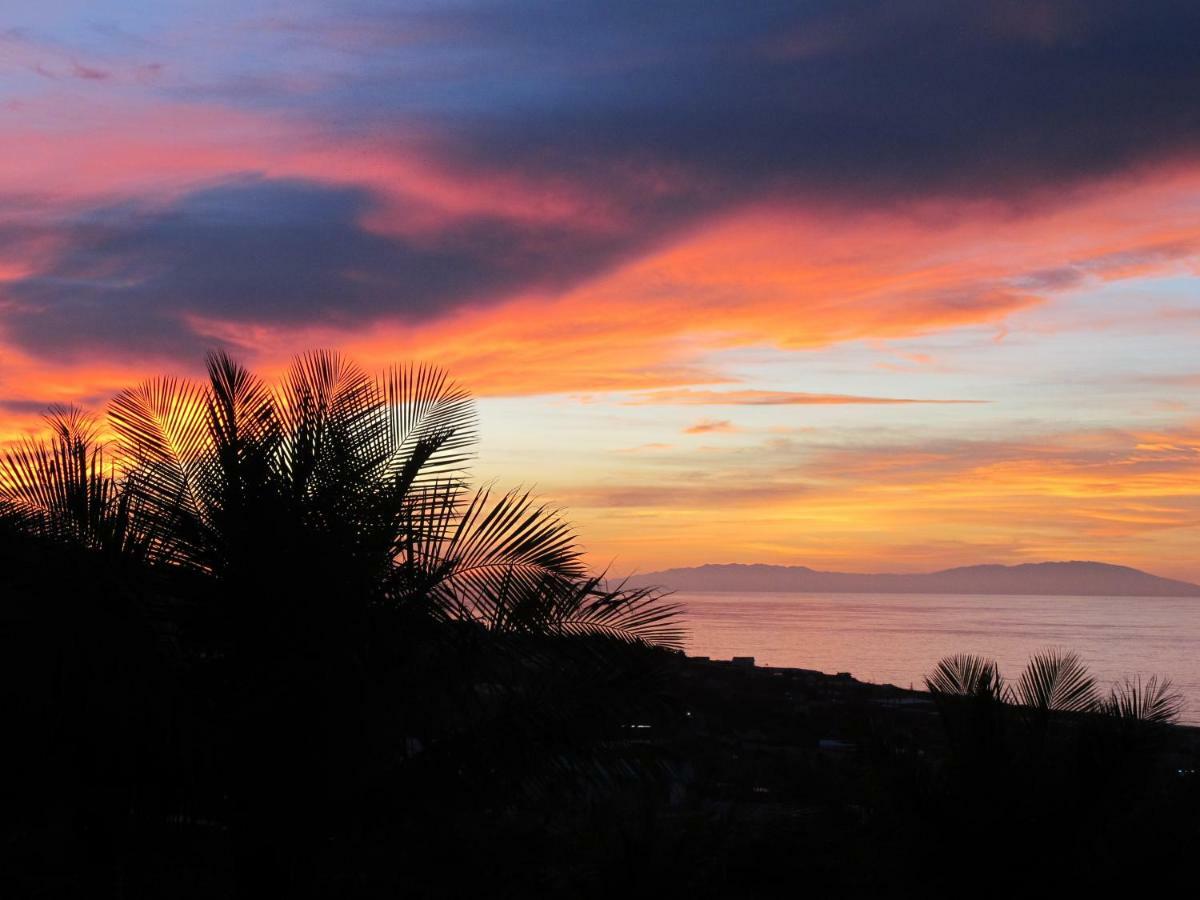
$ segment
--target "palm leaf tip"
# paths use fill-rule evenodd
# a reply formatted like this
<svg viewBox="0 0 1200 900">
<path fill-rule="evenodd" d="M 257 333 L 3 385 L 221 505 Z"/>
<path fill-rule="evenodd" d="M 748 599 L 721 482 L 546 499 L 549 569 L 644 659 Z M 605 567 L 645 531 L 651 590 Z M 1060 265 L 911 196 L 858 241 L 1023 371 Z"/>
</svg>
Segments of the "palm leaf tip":
<svg viewBox="0 0 1200 900">
<path fill-rule="evenodd" d="M 1152 676 L 1144 681 L 1139 677 L 1128 678 L 1114 686 L 1102 706 L 1102 711 L 1115 718 L 1151 724 L 1170 724 L 1178 720 L 1184 705 L 1183 695 L 1175 689 L 1169 679 L 1159 680 L 1157 676 Z"/>
<path fill-rule="evenodd" d="M 1000 697 L 1003 691 L 1003 681 L 995 661 L 971 654 L 955 654 L 941 659 L 925 680 L 926 686 L 931 693 L 948 696 Z"/>
<path fill-rule="evenodd" d="M 624 641 L 673 650 L 682 650 L 686 634 L 681 622 L 682 608 L 680 604 L 668 601 L 669 594 L 650 588 L 627 589 L 623 583 L 611 589 L 604 585 L 600 577 L 583 582 L 578 591 L 578 597 L 562 618 L 562 628 L 566 633 L 598 634 Z"/>
<path fill-rule="evenodd" d="M 7 520 L 41 536 L 98 549 L 117 549 L 125 543 L 128 533 L 126 518 L 129 509 L 120 496 L 120 486 L 111 463 L 107 458 L 95 419 L 78 407 L 51 407 L 44 418 L 52 433 L 49 438 L 28 438 L 0 455 L 0 502 Z"/>
<path fill-rule="evenodd" d="M 393 471 L 399 472 L 421 444 L 429 453 L 422 466 L 421 483 L 461 473 L 470 461 L 477 438 L 477 416 L 473 398 L 468 391 L 449 378 L 443 370 L 429 365 L 412 364 L 390 368 L 378 379 L 377 388 L 387 413 Z"/>
<path fill-rule="evenodd" d="M 1041 651 L 1033 656 L 1013 689 L 1012 696 L 1018 704 L 1037 710 L 1067 712 L 1084 712 L 1094 709 L 1097 704 L 1094 679 L 1089 673 L 1077 653 L 1052 649 Z"/>
<path fill-rule="evenodd" d="M 75 445 L 93 445 L 98 443 L 99 430 L 95 417 L 76 405 L 52 404 L 43 416 L 55 439 Z"/>
</svg>

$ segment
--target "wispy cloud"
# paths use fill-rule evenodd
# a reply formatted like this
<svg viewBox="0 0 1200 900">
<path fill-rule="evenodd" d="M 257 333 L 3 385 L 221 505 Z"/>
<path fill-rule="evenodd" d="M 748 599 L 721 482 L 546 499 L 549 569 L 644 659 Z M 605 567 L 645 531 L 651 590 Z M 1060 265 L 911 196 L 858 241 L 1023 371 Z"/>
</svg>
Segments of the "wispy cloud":
<svg viewBox="0 0 1200 900">
<path fill-rule="evenodd" d="M 629 447 L 619 448 L 613 452 L 624 454 L 634 454 L 653 453 L 660 452 L 671 449 L 673 445 L 661 442 L 651 442 Z"/>
<path fill-rule="evenodd" d="M 626 402 L 631 405 L 646 405 L 759 406 L 821 405 L 956 404 L 972 404 L 988 402 L 977 400 L 920 399 L 798 392 L 792 391 L 748 390 L 713 391 L 703 390 L 681 389 L 657 391 L 638 394 Z"/>
<path fill-rule="evenodd" d="M 71 73 L 73 77 L 85 80 L 105 80 L 109 78 L 111 74 L 109 71 L 92 66 L 85 65 L 76 61 L 72 61 L 71 68 Z"/>
<path fill-rule="evenodd" d="M 685 434 L 731 433 L 737 431 L 737 429 L 730 420 L 720 420 L 704 419 L 684 429 Z"/>
</svg>

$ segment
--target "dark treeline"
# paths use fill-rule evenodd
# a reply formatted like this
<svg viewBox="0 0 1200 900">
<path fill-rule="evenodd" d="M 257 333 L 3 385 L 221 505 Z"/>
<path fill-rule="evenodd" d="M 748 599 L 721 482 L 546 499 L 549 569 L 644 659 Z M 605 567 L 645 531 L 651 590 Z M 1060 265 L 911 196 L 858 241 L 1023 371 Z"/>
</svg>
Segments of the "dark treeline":
<svg viewBox="0 0 1200 900">
<path fill-rule="evenodd" d="M 1129 684 L 1103 698 L 1072 656 L 1043 655 L 1010 687 L 987 660 L 946 659 L 929 678 L 933 698 L 807 673 L 735 668 L 683 659 L 677 610 L 658 592 L 611 585 L 587 571 L 571 527 L 525 493 L 472 488 L 466 475 L 476 434 L 471 398 L 435 370 L 410 366 L 371 377 L 334 353 L 301 356 L 275 387 L 223 356 L 211 357 L 205 383 L 158 379 L 117 395 L 102 422 L 70 409 L 50 412 L 50 436 L 13 447 L 0 461 L 0 554 L 6 742 L 4 873 L 11 897 L 411 896 L 775 896 L 782 888 L 840 894 L 962 887 L 963 873 L 976 873 L 973 894 L 1030 884 L 1086 885 L 1168 875 L 1190 857 L 1200 822 L 1192 735 L 1171 725 L 1178 702 L 1159 682 Z"/>
</svg>

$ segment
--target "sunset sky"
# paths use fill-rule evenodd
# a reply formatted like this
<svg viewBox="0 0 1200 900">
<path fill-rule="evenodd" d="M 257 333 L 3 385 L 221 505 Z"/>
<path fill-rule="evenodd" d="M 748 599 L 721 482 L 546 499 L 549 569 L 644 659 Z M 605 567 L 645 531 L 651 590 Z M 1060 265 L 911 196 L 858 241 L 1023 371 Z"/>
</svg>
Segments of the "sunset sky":
<svg viewBox="0 0 1200 900">
<path fill-rule="evenodd" d="M 414 358 L 442 364 L 481 399 L 480 477 L 531 485 L 574 519 L 595 562 L 621 573 L 708 562 L 772 562 L 838 569 L 912 571 L 981 562 L 1099 559 L 1200 581 L 1200 5 L 1195 0 L 1019 2 L 570 2 L 319 0 L 46 0 L 5 4 L 0 20 L 0 441 L 34 430 L 47 403 L 74 401 L 100 411 L 114 391 L 152 373 L 198 373 L 206 348 L 223 347 L 268 374 L 301 349 L 336 347 L 372 367 Z"/>
</svg>

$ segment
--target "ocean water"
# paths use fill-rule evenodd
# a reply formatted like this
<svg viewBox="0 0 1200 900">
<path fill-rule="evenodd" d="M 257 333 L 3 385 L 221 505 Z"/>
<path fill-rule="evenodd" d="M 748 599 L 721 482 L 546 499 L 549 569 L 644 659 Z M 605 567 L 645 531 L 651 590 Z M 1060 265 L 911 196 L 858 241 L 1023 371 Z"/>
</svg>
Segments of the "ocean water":
<svg viewBox="0 0 1200 900">
<path fill-rule="evenodd" d="M 1183 721 L 1200 725 L 1200 598 L 1070 597 L 947 595 L 766 593 L 688 593 L 673 595 L 685 608 L 688 654 L 714 657 L 754 656 L 758 665 L 807 668 L 828 672 L 848 672 L 860 680 L 923 689 L 923 678 L 941 657 L 961 651 L 996 658 L 1005 677 L 1015 679 L 1032 653 L 1051 646 L 1077 651 L 1105 692 L 1113 681 L 1138 674 L 1168 676 L 1185 698 Z"/>
</svg>

